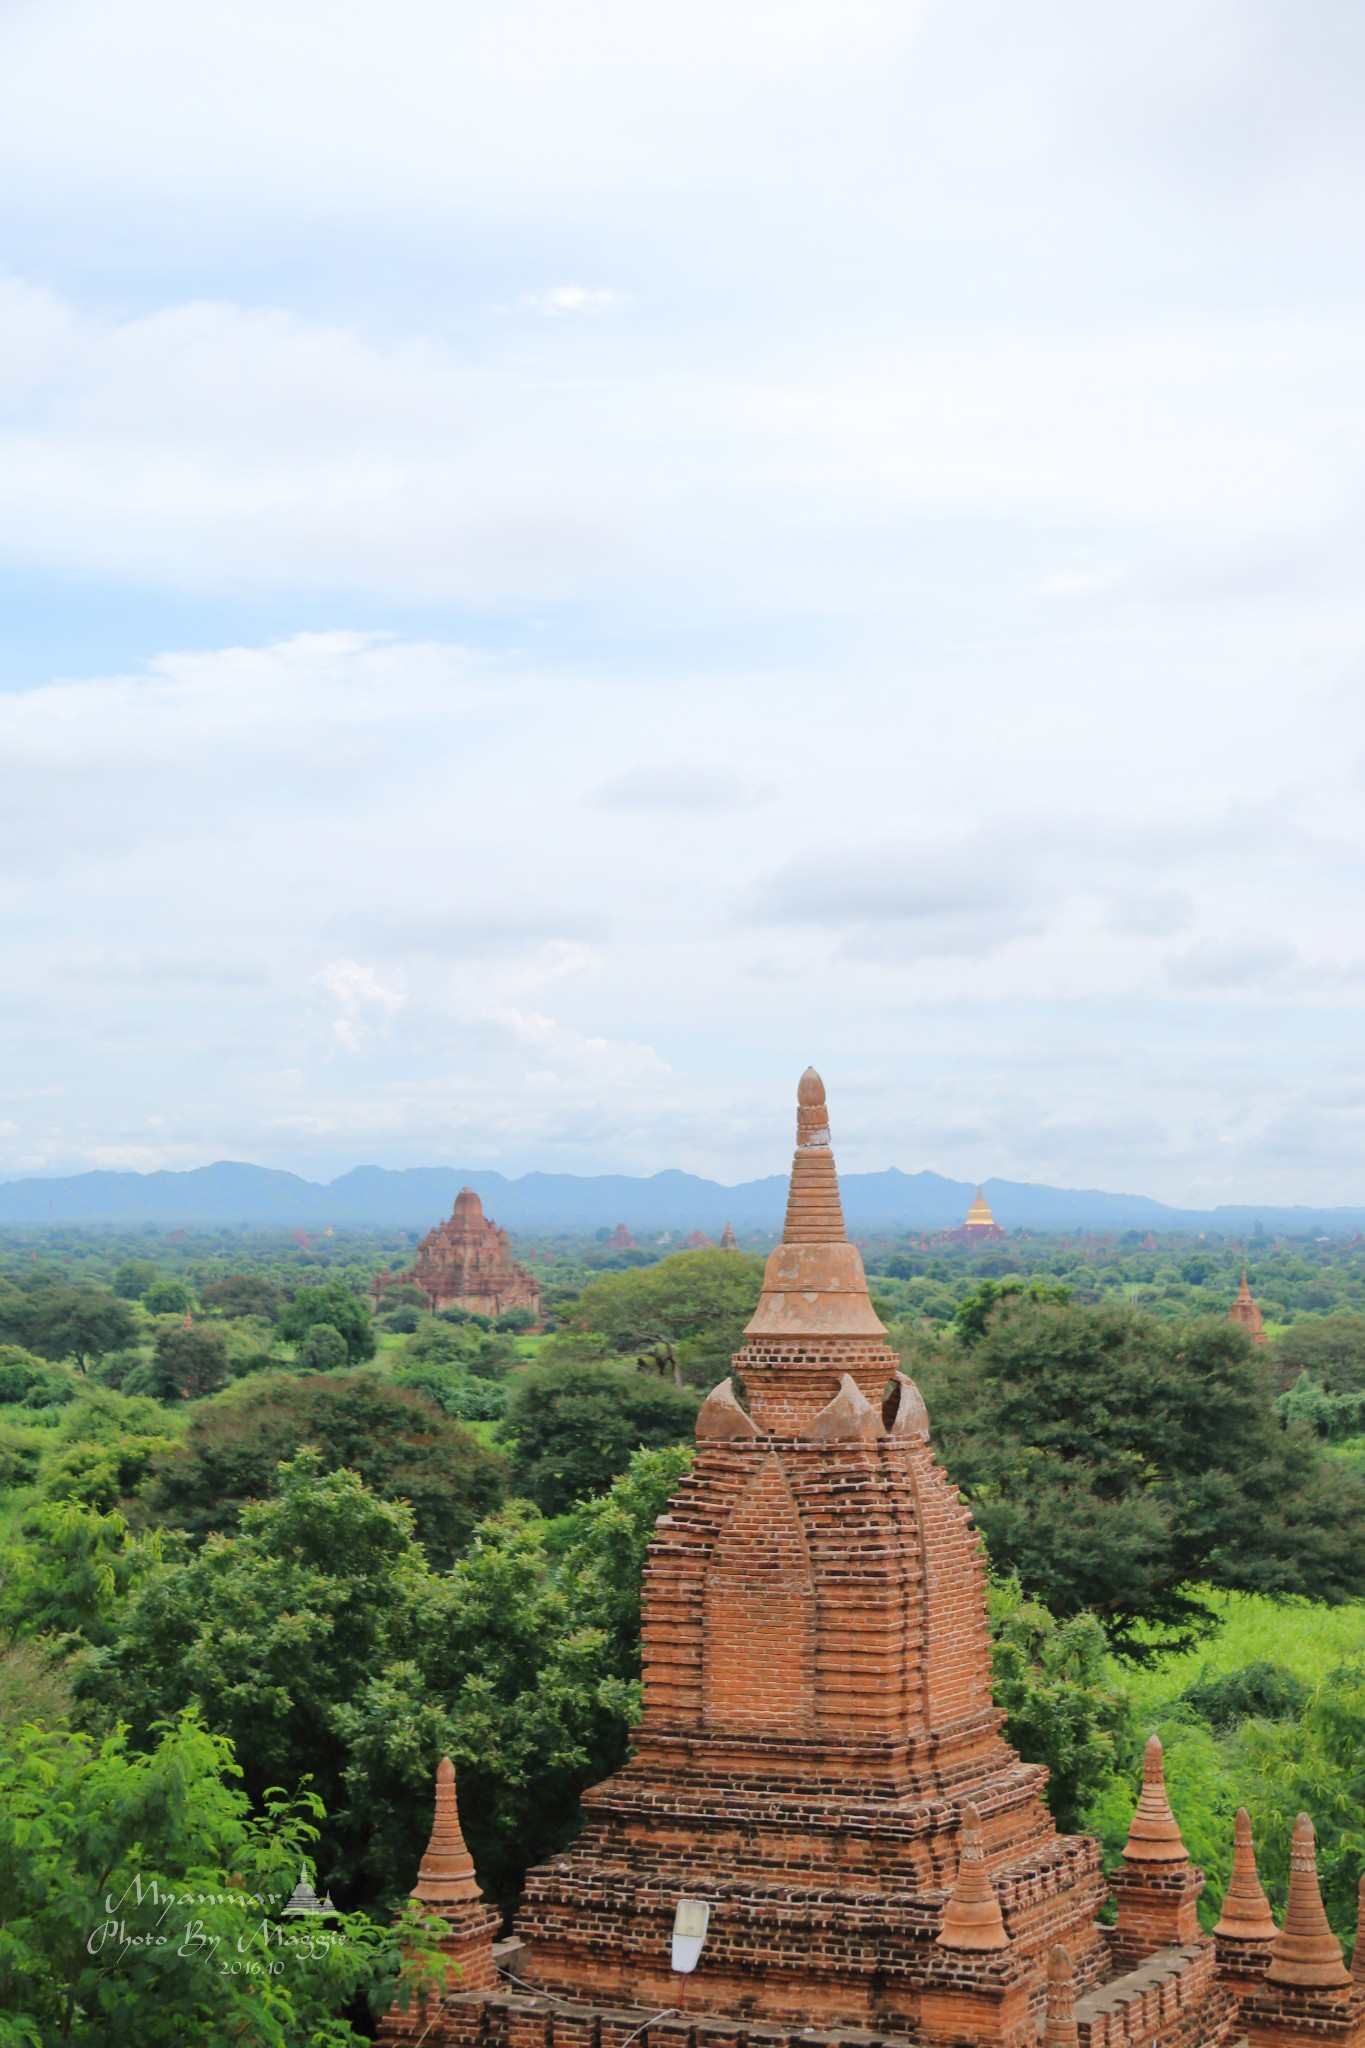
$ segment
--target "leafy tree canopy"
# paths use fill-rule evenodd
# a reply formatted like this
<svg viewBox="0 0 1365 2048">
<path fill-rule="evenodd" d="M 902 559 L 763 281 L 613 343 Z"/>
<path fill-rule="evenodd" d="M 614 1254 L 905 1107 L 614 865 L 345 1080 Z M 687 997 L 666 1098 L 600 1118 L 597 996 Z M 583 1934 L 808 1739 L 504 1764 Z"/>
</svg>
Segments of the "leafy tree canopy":
<svg viewBox="0 0 1365 2048">
<path fill-rule="evenodd" d="M 272 1795 L 254 1815 L 238 1783 L 229 1745 L 186 1714 L 165 1730 L 148 1754 L 132 1752 L 121 1732 L 96 1744 L 83 1735 L 25 1726 L 0 1741 L 0 2043 L 9 2048 L 168 2048 L 187 2040 L 240 2042 L 243 2048 L 282 2048 L 299 2040 L 330 2048 L 362 2040 L 337 2013 L 360 1990 L 387 2004 L 402 1964 L 395 1932 L 355 1914 L 330 1923 L 331 1941 L 289 1944 L 295 1928 L 278 1918 L 315 1840 L 317 1801 Z M 417 1930 L 413 1969 L 429 1974 L 434 1962 L 430 1929 Z M 167 1912 L 162 1902 L 169 1895 L 188 1902 Z M 245 1967 L 223 1970 L 224 1957 Z"/>
<path fill-rule="evenodd" d="M 1006 1714 L 1004 1735 L 1026 1761 L 1045 1764 L 1050 1774 L 1045 1796 L 1059 1827 L 1068 1832 L 1083 1826 L 1086 1806 L 1100 1786 L 1125 1764 L 1133 1728 L 1129 1696 L 1112 1682 L 1106 1632 L 1092 1614 L 1080 1613 L 1060 1623 L 1040 1602 L 1026 1600 L 1016 1578 L 991 1583 L 993 1698 Z"/>
<path fill-rule="evenodd" d="M 510 1444 L 514 1483 L 548 1515 L 560 1514 L 581 1496 L 604 1492 L 638 1449 L 675 1445 L 692 1437 L 699 1401 L 695 1392 L 631 1370 L 604 1363 L 587 1362 L 571 1364 L 535 1364 L 515 1376 L 501 1433 Z"/>
<path fill-rule="evenodd" d="M 311 1324 L 298 1348 L 296 1363 L 307 1372 L 319 1373 L 344 1369 L 349 1361 L 347 1342 L 340 1330 L 332 1323 L 323 1321 Z"/>
<path fill-rule="evenodd" d="M 350 1363 L 359 1364 L 375 1356 L 376 1340 L 368 1306 L 341 1281 L 330 1281 L 321 1286 L 301 1288 L 293 1299 L 280 1309 L 275 1326 L 277 1338 L 285 1342 L 301 1346 L 314 1323 L 327 1323 L 339 1331 L 345 1342 Z"/>
<path fill-rule="evenodd" d="M 154 1260 L 131 1258 L 120 1263 L 113 1276 L 112 1286 L 116 1295 L 127 1300 L 139 1300 L 160 1277 L 159 1269 Z"/>
<path fill-rule="evenodd" d="M 710 1384 L 722 1374 L 743 1340 L 743 1332 L 757 1305 L 765 1261 L 750 1255 L 705 1249 L 675 1254 L 651 1266 L 606 1274 L 588 1284 L 563 1318 L 569 1330 L 600 1333 L 617 1354 L 639 1353 L 660 1340 L 677 1348 L 684 1376 L 698 1384 Z"/>
<path fill-rule="evenodd" d="M 255 1375 L 194 1411 L 182 1448 L 161 1461 L 145 1497 L 148 1512 L 199 1537 L 235 1528 L 244 1503 L 270 1495 L 279 1461 L 295 1457 L 304 1445 L 315 1447 L 326 1470 L 346 1466 L 359 1473 L 384 1501 L 405 1500 L 412 1504 L 417 1532 L 435 1562 L 445 1563 L 468 1542 L 476 1523 L 498 1503 L 505 1489 L 505 1465 L 423 1396 L 364 1372 L 334 1376 Z"/>
<path fill-rule="evenodd" d="M 45 1279 L 29 1288 L 8 1290 L 0 1300 L 0 1341 L 8 1340 L 52 1361 L 73 1359 L 84 1372 L 92 1360 L 132 1342 L 138 1328 L 126 1304 L 106 1289 Z"/>
<path fill-rule="evenodd" d="M 221 1388 L 228 1379 L 228 1357 L 226 1340 L 221 1330 L 192 1324 L 164 1328 L 158 1332 L 151 1372 L 151 1389 L 162 1400 L 198 1399 Z"/>
<path fill-rule="evenodd" d="M 281 1297 L 279 1287 L 265 1276 L 252 1273 L 231 1273 L 218 1280 L 208 1283 L 201 1289 L 200 1300 L 205 1308 L 229 1318 L 254 1317 L 273 1319 L 279 1308 Z"/>
<path fill-rule="evenodd" d="M 1357 1596 L 1365 1573 L 1365 1488 L 1357 1475 L 1323 1456 L 1307 1433 L 1278 1424 L 1270 1372 L 1238 1331 L 1222 1321 L 1166 1326 L 1128 1310 L 1006 1298 L 990 1310 L 980 1336 L 968 1347 L 948 1347 L 929 1368 L 918 1362 L 941 1456 L 969 1497 L 996 1568 L 1014 1574 L 1061 1617 L 1089 1608 L 1104 1617 L 1118 1645 L 1136 1656 L 1210 1625 L 1196 1589 L 1200 1583 L 1339 1601 Z"/>
<path fill-rule="evenodd" d="M 150 1314 L 157 1315 L 182 1314 L 191 1307 L 193 1299 L 190 1289 L 183 1281 L 173 1278 L 159 1278 L 142 1295 L 142 1305 Z"/>
<path fill-rule="evenodd" d="M 1365 1314 L 1349 1311 L 1295 1322 L 1280 1335 L 1273 1350 L 1287 1380 L 1309 1372 L 1331 1395 L 1365 1391 Z"/>
</svg>

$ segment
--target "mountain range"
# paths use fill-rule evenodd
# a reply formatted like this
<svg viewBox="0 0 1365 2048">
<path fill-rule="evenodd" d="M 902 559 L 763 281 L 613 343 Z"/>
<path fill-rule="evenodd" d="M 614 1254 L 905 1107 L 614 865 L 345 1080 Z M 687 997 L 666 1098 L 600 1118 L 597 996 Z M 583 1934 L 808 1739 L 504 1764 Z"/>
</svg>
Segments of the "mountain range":
<svg viewBox="0 0 1365 2048">
<path fill-rule="evenodd" d="M 359 1167 L 324 1185 L 280 1170 L 223 1160 L 195 1170 L 146 1172 L 95 1171 L 62 1178 L 19 1179 L 0 1184 L 0 1227 L 71 1225 L 178 1228 L 427 1228 L 449 1213 L 460 1186 L 475 1187 L 488 1214 L 512 1231 L 588 1233 L 624 1222 L 633 1232 L 719 1232 L 729 1220 L 738 1232 L 780 1230 L 787 1187 L 785 1174 L 730 1186 L 672 1169 L 646 1177 L 533 1173 L 514 1178 L 483 1169 Z M 1318 1208 L 1272 1204 L 1179 1209 L 1145 1197 L 991 1179 L 984 1190 L 998 1222 L 1007 1230 L 1189 1230 L 1240 1237 L 1260 1227 L 1271 1233 L 1348 1235 L 1365 1226 L 1365 1206 Z M 896 1169 L 840 1175 L 846 1220 L 854 1233 L 951 1228 L 962 1222 L 976 1189 L 929 1171 L 908 1174 Z"/>
</svg>

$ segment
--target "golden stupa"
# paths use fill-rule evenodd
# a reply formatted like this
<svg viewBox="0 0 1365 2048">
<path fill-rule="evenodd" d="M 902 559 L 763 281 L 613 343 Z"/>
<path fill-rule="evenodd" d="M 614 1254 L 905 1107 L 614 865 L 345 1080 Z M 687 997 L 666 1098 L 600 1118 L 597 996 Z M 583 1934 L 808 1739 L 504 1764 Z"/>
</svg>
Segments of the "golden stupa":
<svg viewBox="0 0 1365 2048">
<path fill-rule="evenodd" d="M 984 1197 L 980 1184 L 975 1199 L 971 1205 L 963 1227 L 968 1230 L 994 1230 L 997 1226 L 992 1212 Z"/>
</svg>

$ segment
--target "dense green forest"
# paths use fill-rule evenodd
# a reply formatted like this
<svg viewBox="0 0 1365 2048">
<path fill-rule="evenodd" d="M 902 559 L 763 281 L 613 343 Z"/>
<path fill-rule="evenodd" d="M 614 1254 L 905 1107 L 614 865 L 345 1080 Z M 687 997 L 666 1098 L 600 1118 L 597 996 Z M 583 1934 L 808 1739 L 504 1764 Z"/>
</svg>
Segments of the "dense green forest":
<svg viewBox="0 0 1365 2048">
<path fill-rule="evenodd" d="M 687 1464 L 699 1399 L 725 1373 L 756 1300 L 767 1239 L 732 1253 L 544 1238 L 517 1245 L 541 1280 L 548 1328 L 426 1310 L 401 1288 L 370 1316 L 370 1276 L 409 1257 L 413 1236 L 88 1235 L 11 1232 L 0 1255 L 0 2045 L 208 2039 L 345 2042 L 368 2034 L 373 2010 L 430 1964 L 422 1927 L 392 1930 L 425 1841 L 436 1760 L 455 1758 L 465 1827 L 486 1889 L 510 1910 L 526 1869 L 570 1837 L 581 1790 L 621 1762 L 639 1704 L 639 1576 L 652 1523 Z M 1163 1734 L 1173 1797 L 1190 1849 L 1211 1875 L 1202 1908 L 1212 1918 L 1229 1866 L 1233 1809 L 1251 1808 L 1269 1889 L 1282 1898 L 1293 1813 L 1312 1808 L 1329 1914 L 1349 1943 L 1365 1827 L 1365 1244 L 1138 1238 L 1100 1240 L 1014 1238 L 986 1249 L 878 1239 L 863 1248 L 875 1301 L 929 1405 L 937 1453 L 971 1500 L 989 1550 L 997 1696 L 1021 1753 L 1048 1765 L 1054 1814 L 1121 1847 L 1147 1733 Z M 311 1952 L 278 1952 L 264 1932 L 303 1865 L 339 1911 Z M 151 1922 L 126 1909 L 150 1884 L 196 1900 L 194 1938 L 139 1946 Z M 1225 1318 L 1244 1267 L 1266 1317 L 1269 1344 L 1254 1348 Z"/>
</svg>

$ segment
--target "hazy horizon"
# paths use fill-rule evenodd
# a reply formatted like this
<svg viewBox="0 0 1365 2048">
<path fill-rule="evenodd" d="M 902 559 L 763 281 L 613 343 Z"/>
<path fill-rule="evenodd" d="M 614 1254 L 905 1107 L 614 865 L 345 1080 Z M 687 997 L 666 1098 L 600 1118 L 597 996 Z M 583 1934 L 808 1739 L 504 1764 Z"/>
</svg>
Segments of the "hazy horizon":
<svg viewBox="0 0 1365 2048">
<path fill-rule="evenodd" d="M 1365 489 L 1365 131 L 1357 118 L 1365 13 L 1331 0 L 1098 9 L 1078 1 L 703 0 L 677 11 L 512 0 L 491 13 L 415 0 L 368 8 L 55 0 L 0 12 L 0 840 L 6 975 L 0 1002 L 0 1177 L 247 1160 L 329 1180 L 356 1163 L 644 1173 L 668 1164 L 730 1182 L 786 1170 L 796 1075 L 812 1059 L 827 1078 L 839 1164 L 1141 1193 L 1175 1205 L 1365 1202 Z"/>
</svg>

